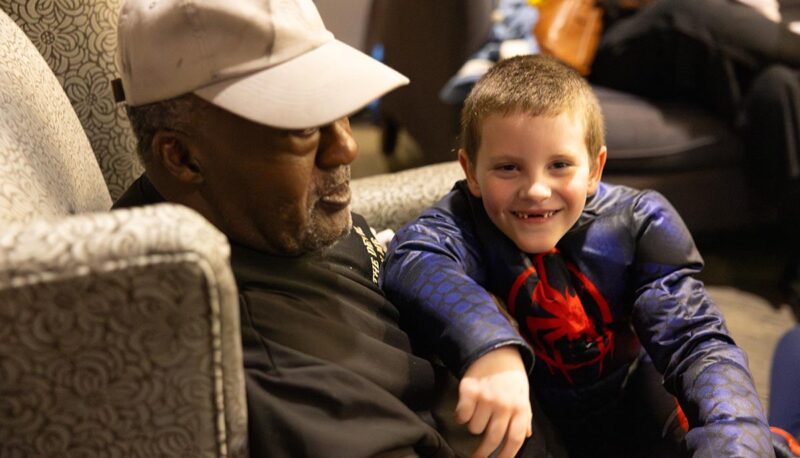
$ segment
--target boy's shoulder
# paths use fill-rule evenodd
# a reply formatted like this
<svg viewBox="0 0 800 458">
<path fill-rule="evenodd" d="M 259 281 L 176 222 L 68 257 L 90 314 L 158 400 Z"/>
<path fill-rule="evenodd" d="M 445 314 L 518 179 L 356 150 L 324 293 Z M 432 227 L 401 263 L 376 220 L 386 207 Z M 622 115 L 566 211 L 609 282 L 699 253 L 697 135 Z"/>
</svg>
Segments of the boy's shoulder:
<svg viewBox="0 0 800 458">
<path fill-rule="evenodd" d="M 430 237 L 435 233 L 452 235 L 456 235 L 460 238 L 469 238 L 474 231 L 480 211 L 474 197 L 469 192 L 465 180 L 454 182 L 451 190 L 434 203 L 421 211 L 418 215 L 402 225 L 395 235 L 395 238 L 402 239 L 406 237 L 416 238 L 420 233 Z"/>
<path fill-rule="evenodd" d="M 469 219 L 474 211 L 477 199 L 472 196 L 469 191 L 466 180 L 460 180 L 455 182 L 451 190 L 435 203 L 422 212 L 420 216 L 433 215 L 445 215 L 453 219 Z"/>
<path fill-rule="evenodd" d="M 664 196 L 655 190 L 647 189 L 638 189 L 627 186 L 601 182 L 595 194 L 589 198 L 580 218 L 574 227 L 575 230 L 581 231 L 601 221 L 607 222 L 600 227 L 608 228 L 613 227 L 626 232 L 637 232 L 654 221 L 661 221 L 667 224 L 679 226 L 683 225 L 681 217 Z"/>
<path fill-rule="evenodd" d="M 657 191 L 649 189 L 639 189 L 623 185 L 601 182 L 595 194 L 588 199 L 584 213 L 596 216 L 610 212 L 630 211 L 643 212 L 647 213 L 661 207 L 670 205 L 665 197 Z"/>
</svg>

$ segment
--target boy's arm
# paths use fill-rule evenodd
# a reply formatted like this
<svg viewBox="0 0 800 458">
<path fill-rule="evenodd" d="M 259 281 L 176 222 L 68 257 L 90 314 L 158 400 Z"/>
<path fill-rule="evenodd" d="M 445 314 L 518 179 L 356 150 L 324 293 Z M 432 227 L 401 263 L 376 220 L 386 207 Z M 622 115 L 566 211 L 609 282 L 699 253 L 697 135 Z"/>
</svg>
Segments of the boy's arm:
<svg viewBox="0 0 800 458">
<path fill-rule="evenodd" d="M 686 439 L 693 456 L 773 456 L 767 423 L 748 368 L 746 354 L 732 341 L 719 310 L 707 294 L 702 283 L 693 277 L 703 268 L 703 262 L 685 225 L 670 204 L 659 194 L 651 192 L 643 195 L 635 205 L 633 221 L 642 221 L 635 234 L 638 242 L 634 275 L 636 295 L 632 313 L 634 327 L 643 345 L 664 377 L 665 387 L 677 397 L 691 425 Z"/>
<path fill-rule="evenodd" d="M 437 354 L 451 371 L 461 377 L 472 362 L 492 350 L 507 345 L 518 346 L 528 371 L 533 365 L 533 352 L 508 319 L 499 311 L 492 295 L 478 282 L 485 274 L 476 239 L 466 221 L 457 221 L 447 212 L 435 208 L 426 211 L 415 221 L 399 230 L 389 247 L 381 275 L 381 286 L 387 296 L 401 311 L 401 318 L 419 349 Z"/>
<path fill-rule="evenodd" d="M 527 372 L 522 355 L 527 355 L 529 369 L 533 359 L 531 350 L 517 332 L 514 321 L 504 312 L 504 306 L 475 280 L 484 276 L 477 244 L 467 221 L 456 222 L 450 214 L 435 208 L 425 212 L 420 218 L 399 231 L 389 247 L 381 279 L 381 285 L 388 297 L 401 311 L 401 318 L 418 345 L 422 342 L 425 351 L 436 353 L 454 373 L 460 376 L 458 403 L 455 410 L 455 421 L 466 425 L 470 433 L 482 436 L 481 442 L 472 453 L 472 458 L 487 457 L 497 449 L 499 458 L 512 458 L 532 432 L 532 417 Z"/>
</svg>

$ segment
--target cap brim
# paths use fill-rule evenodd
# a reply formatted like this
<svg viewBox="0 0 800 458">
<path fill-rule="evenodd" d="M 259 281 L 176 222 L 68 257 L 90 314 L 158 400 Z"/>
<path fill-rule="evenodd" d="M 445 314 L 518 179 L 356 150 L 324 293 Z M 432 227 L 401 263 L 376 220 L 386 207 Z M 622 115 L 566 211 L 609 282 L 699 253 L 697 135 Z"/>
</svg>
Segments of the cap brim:
<svg viewBox="0 0 800 458">
<path fill-rule="evenodd" d="M 337 40 L 333 40 L 290 60 L 274 66 L 197 89 L 193 93 L 213 104 L 252 121 L 279 128 L 298 129 L 324 125 L 355 112 L 386 93 L 409 82 L 405 76 L 361 52 Z"/>
</svg>

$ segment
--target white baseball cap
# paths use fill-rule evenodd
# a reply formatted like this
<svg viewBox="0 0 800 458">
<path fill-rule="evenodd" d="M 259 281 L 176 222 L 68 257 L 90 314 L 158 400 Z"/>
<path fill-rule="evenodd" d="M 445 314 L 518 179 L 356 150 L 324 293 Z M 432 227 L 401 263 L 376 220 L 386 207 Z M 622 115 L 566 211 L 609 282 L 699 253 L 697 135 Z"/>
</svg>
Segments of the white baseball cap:
<svg viewBox="0 0 800 458">
<path fill-rule="evenodd" d="M 249 120 L 279 128 L 296 129 L 323 125 L 354 112 L 392 89 L 409 83 L 406 77 L 363 53 L 339 41 L 326 29 L 312 0 L 126 0 L 119 14 L 117 55 L 125 101 L 128 105 L 137 106 L 168 99 L 191 92 L 213 104 Z"/>
</svg>

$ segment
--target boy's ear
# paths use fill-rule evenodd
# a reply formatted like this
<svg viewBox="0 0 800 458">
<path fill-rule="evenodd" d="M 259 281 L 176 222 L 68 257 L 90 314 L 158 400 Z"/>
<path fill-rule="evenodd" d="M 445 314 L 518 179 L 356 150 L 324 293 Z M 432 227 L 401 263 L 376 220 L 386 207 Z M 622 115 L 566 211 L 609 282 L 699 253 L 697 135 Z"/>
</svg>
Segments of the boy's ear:
<svg viewBox="0 0 800 458">
<path fill-rule="evenodd" d="M 593 195 L 595 192 L 601 180 L 603 171 L 607 157 L 607 149 L 604 144 L 600 149 L 590 172 L 589 180 L 588 195 Z"/>
<path fill-rule="evenodd" d="M 461 166 L 464 171 L 469 189 L 472 195 L 479 198 L 481 197 L 480 188 L 476 179 L 475 168 L 465 150 L 463 148 L 458 150 L 458 159 Z"/>
<path fill-rule="evenodd" d="M 198 157 L 198 152 L 196 146 L 186 134 L 173 131 L 159 130 L 153 137 L 152 144 L 153 160 L 159 162 L 166 172 L 180 182 L 187 184 L 197 184 L 203 181 L 202 169 Z"/>
</svg>

